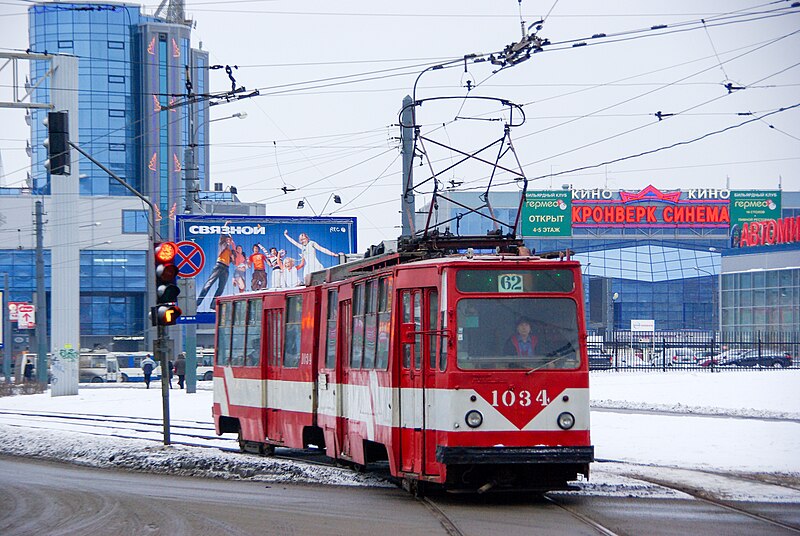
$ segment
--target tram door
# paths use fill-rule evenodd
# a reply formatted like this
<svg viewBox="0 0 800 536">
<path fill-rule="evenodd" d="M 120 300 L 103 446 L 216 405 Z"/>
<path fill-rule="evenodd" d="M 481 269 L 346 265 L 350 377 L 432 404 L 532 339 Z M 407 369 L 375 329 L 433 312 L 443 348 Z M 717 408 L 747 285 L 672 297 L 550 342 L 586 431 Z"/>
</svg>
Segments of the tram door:
<svg viewBox="0 0 800 536">
<path fill-rule="evenodd" d="M 437 293 L 435 289 L 400 290 L 401 321 L 406 327 L 401 330 L 400 353 L 400 386 L 401 464 L 403 471 L 422 475 L 426 465 L 425 431 L 426 427 L 425 410 L 425 378 L 429 360 L 429 345 L 425 343 L 429 337 L 422 332 L 429 330 L 429 320 L 424 313 L 429 307 L 427 302 Z"/>
<path fill-rule="evenodd" d="M 279 425 L 276 413 L 278 409 L 271 400 L 271 394 L 268 389 L 269 380 L 278 377 L 283 355 L 284 312 L 285 302 L 282 296 L 265 297 L 264 304 L 265 311 L 264 320 L 264 330 L 262 336 L 263 344 L 266 349 L 266 369 L 266 374 L 262 386 L 262 395 L 266 408 L 265 413 L 267 438 L 276 441 L 282 441 L 282 431 Z"/>
</svg>

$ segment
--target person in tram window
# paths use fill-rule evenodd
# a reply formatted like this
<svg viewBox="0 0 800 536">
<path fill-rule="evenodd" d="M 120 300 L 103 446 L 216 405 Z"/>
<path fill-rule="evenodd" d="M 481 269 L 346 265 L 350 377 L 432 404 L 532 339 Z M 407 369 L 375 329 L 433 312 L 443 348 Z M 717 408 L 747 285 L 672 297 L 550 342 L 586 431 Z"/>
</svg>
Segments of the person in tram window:
<svg viewBox="0 0 800 536">
<path fill-rule="evenodd" d="M 504 355 L 509 355 L 525 357 L 533 357 L 538 340 L 537 337 L 531 333 L 532 329 L 530 320 L 524 317 L 517 320 L 514 334 L 507 340 L 504 349 Z"/>
<path fill-rule="evenodd" d="M 260 243 L 253 244 L 253 252 L 248 259 L 248 265 L 253 267 L 253 271 L 251 285 L 251 290 L 256 291 L 261 290 L 267 287 L 266 268 L 267 260 L 267 256 L 262 252 L 263 248 Z"/>
</svg>

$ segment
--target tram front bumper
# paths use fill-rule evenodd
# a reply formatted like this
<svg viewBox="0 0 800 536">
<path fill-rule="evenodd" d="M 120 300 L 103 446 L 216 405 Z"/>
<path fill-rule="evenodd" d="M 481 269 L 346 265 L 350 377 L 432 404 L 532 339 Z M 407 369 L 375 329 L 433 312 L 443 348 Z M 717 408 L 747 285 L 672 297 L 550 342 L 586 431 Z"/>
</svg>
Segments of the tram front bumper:
<svg viewBox="0 0 800 536">
<path fill-rule="evenodd" d="M 438 446 L 436 450 L 436 461 L 447 465 L 464 464 L 587 464 L 594 461 L 594 446 L 566 447 L 450 447 Z"/>
</svg>

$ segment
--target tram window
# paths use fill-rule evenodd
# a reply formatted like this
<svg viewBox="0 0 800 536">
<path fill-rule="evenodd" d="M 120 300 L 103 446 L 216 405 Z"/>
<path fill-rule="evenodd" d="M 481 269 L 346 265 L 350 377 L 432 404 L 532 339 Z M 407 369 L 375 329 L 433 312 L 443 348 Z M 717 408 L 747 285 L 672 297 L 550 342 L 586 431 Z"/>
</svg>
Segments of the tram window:
<svg viewBox="0 0 800 536">
<path fill-rule="evenodd" d="M 461 299 L 456 306 L 457 324 L 457 365 L 463 369 L 525 369 L 530 370 L 573 369 L 579 366 L 578 318 L 576 301 L 568 298 L 489 298 L 485 299 Z"/>
<path fill-rule="evenodd" d="M 260 299 L 249 300 L 247 328 L 245 366 L 258 366 L 260 363 L 261 349 L 261 331 L 262 309 L 262 303 Z"/>
<path fill-rule="evenodd" d="M 352 344 L 350 364 L 350 368 L 360 368 L 363 356 L 364 334 L 364 327 L 365 299 L 364 284 L 360 283 L 354 287 L 353 298 L 352 338 Z"/>
<path fill-rule="evenodd" d="M 377 332 L 377 280 L 372 280 L 367 283 L 366 290 L 366 301 L 364 347 L 364 354 L 362 367 L 366 369 L 370 369 L 374 368 L 375 363 Z"/>
<path fill-rule="evenodd" d="M 326 357 L 325 364 L 326 368 L 331 369 L 335 367 L 337 336 L 338 312 L 338 290 L 329 290 L 327 304 L 327 322 Z"/>
<path fill-rule="evenodd" d="M 415 329 L 416 335 L 415 334 L 414 366 L 415 370 L 420 370 L 421 366 L 421 357 L 423 345 L 422 336 L 422 310 L 421 295 L 418 291 L 413 294 L 414 305 L 413 306 L 414 316 L 413 320 L 415 325 Z"/>
<path fill-rule="evenodd" d="M 412 319 L 411 310 L 411 295 L 410 291 L 403 291 L 401 299 L 402 301 L 402 323 L 410 323 Z M 403 343 L 403 367 L 407 368 L 411 368 L 411 358 L 412 348 L 411 344 Z"/>
<path fill-rule="evenodd" d="M 295 368 L 299 366 L 301 349 L 301 334 L 302 305 L 303 299 L 302 295 L 287 297 L 286 330 L 283 360 L 283 367 Z"/>
<path fill-rule="evenodd" d="M 231 344 L 231 355 L 230 364 L 233 366 L 243 366 L 245 359 L 244 351 L 245 347 L 246 321 L 247 301 L 235 301 L 233 304 L 233 320 Z"/>
<path fill-rule="evenodd" d="M 428 330 L 435 332 L 439 329 L 437 325 L 439 304 L 438 301 L 438 292 L 434 290 L 429 292 L 428 298 L 429 308 L 429 325 Z M 436 356 L 437 341 L 439 338 L 439 333 L 431 333 L 429 336 L 429 364 L 430 370 L 436 370 Z"/>
<path fill-rule="evenodd" d="M 267 352 L 268 358 L 268 362 L 270 366 L 279 366 L 281 362 L 282 350 L 283 318 L 283 311 L 280 309 L 272 309 L 267 311 L 267 334 L 268 348 Z"/>
<path fill-rule="evenodd" d="M 230 364 L 230 330 L 231 320 L 230 316 L 231 312 L 230 302 L 221 302 L 219 310 L 217 336 L 217 350 L 216 354 L 217 360 L 217 365 L 225 366 Z"/>
<path fill-rule="evenodd" d="M 388 365 L 391 320 L 392 278 L 388 277 L 384 277 L 379 280 L 378 295 L 378 335 L 375 367 L 380 370 L 385 370 Z"/>
<path fill-rule="evenodd" d="M 447 348 L 449 345 L 446 338 L 442 338 L 440 342 L 439 349 L 439 371 L 445 371 L 447 367 Z M 447 316 L 445 311 L 441 311 L 440 316 L 441 320 L 440 327 L 441 330 L 446 331 L 447 326 L 446 323 Z"/>
</svg>

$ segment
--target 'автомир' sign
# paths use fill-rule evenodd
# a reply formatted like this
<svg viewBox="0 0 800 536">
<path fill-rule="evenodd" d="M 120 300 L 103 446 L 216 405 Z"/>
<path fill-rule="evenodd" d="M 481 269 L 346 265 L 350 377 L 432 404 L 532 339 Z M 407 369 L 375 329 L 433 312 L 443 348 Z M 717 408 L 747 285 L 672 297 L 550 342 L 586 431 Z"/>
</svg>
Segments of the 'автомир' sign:
<svg viewBox="0 0 800 536">
<path fill-rule="evenodd" d="M 738 242 L 738 247 L 744 247 L 781 244 L 800 242 L 800 217 L 788 217 L 775 220 L 769 220 L 757 222 L 743 223 Z"/>
</svg>

